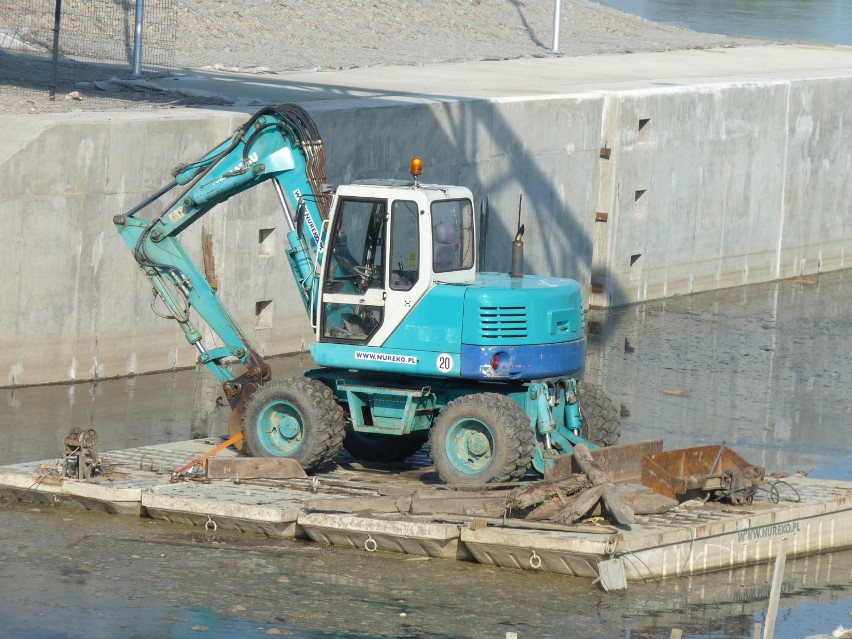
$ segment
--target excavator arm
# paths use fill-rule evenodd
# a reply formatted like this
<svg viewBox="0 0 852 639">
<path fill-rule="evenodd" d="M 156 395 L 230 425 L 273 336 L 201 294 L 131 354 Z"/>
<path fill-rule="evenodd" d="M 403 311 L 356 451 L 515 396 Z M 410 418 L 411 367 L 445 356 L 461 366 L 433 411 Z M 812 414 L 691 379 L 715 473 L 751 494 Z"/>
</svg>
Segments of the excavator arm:
<svg viewBox="0 0 852 639">
<path fill-rule="evenodd" d="M 188 342 L 199 350 L 199 360 L 223 383 L 227 397 L 238 415 L 251 393 L 270 378 L 270 370 L 179 240 L 179 235 L 216 206 L 237 194 L 267 181 L 273 185 L 289 226 L 287 255 L 304 305 L 313 322 L 316 312 L 317 265 L 321 263 L 330 196 L 325 191 L 324 159 L 323 145 L 316 127 L 309 115 L 298 105 L 281 105 L 260 110 L 228 138 L 196 162 L 178 166 L 173 172 L 174 180 L 127 212 L 114 218 L 114 223 L 133 256 L 153 285 L 155 297 L 161 298 L 166 308 L 164 316 L 178 321 Z M 151 220 L 136 216 L 170 191 L 182 186 L 184 190 L 163 210 Z M 192 308 L 208 325 L 222 345 L 210 348 L 202 343 L 202 334 L 190 315 Z M 226 364 L 238 360 L 246 369 L 241 375 L 234 375 Z"/>
</svg>

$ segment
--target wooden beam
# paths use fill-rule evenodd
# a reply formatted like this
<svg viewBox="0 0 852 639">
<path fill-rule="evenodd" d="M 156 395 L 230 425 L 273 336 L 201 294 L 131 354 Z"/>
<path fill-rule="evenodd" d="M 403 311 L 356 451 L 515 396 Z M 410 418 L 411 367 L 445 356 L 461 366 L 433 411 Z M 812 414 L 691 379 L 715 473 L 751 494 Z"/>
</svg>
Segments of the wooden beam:
<svg viewBox="0 0 852 639">
<path fill-rule="evenodd" d="M 283 479 L 306 478 L 307 476 L 304 470 L 298 462 L 289 458 L 258 458 L 246 457 L 220 458 L 214 457 L 207 460 L 207 478 L 212 479 L 254 479 L 258 478 L 271 479 Z"/>
</svg>

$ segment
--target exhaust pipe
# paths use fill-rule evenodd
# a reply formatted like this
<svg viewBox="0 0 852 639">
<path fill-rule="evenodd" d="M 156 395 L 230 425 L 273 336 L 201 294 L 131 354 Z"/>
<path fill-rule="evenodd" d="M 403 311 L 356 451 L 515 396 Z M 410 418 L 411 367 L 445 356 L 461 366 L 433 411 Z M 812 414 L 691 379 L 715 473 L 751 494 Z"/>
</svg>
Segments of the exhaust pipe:
<svg viewBox="0 0 852 639">
<path fill-rule="evenodd" d="M 522 238 L 524 233 L 524 226 L 521 222 L 522 194 L 519 195 L 518 227 L 515 239 L 512 244 L 511 263 L 510 278 L 523 278 L 523 249 L 524 247 Z"/>
</svg>

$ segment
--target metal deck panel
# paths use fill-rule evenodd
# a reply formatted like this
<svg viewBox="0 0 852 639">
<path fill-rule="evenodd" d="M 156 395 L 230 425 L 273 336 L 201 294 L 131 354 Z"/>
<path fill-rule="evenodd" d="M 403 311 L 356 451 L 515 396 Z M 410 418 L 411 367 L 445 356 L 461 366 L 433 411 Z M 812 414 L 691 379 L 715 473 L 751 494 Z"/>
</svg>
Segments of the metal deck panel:
<svg viewBox="0 0 852 639">
<path fill-rule="evenodd" d="M 650 516 L 638 516 L 636 523 L 614 534 L 602 534 L 597 537 L 575 533 L 524 531 L 490 527 L 478 530 L 464 529 L 461 534 L 462 540 L 479 562 L 503 567 L 528 568 L 573 575 L 597 576 L 597 562 L 614 557 L 622 557 L 627 578 L 631 580 L 695 574 L 768 561 L 776 557 L 781 540 L 785 541 L 788 556 L 799 556 L 852 547 L 852 484 L 795 477 L 786 480 L 801 494 L 802 502 L 771 503 L 764 498 L 749 506 L 740 507 L 709 504 L 693 509 L 683 505 L 672 512 Z"/>
</svg>

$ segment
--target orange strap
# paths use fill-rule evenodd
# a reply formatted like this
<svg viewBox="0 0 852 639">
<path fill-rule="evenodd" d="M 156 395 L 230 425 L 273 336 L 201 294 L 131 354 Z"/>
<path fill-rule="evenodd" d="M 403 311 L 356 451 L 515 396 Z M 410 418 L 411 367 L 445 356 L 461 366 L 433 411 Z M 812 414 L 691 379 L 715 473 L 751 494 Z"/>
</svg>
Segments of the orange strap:
<svg viewBox="0 0 852 639">
<path fill-rule="evenodd" d="M 202 463 L 202 462 L 243 439 L 244 435 L 240 432 L 193 461 L 173 473 L 175 476 L 179 476 L 183 474 L 193 467 Z"/>
</svg>

